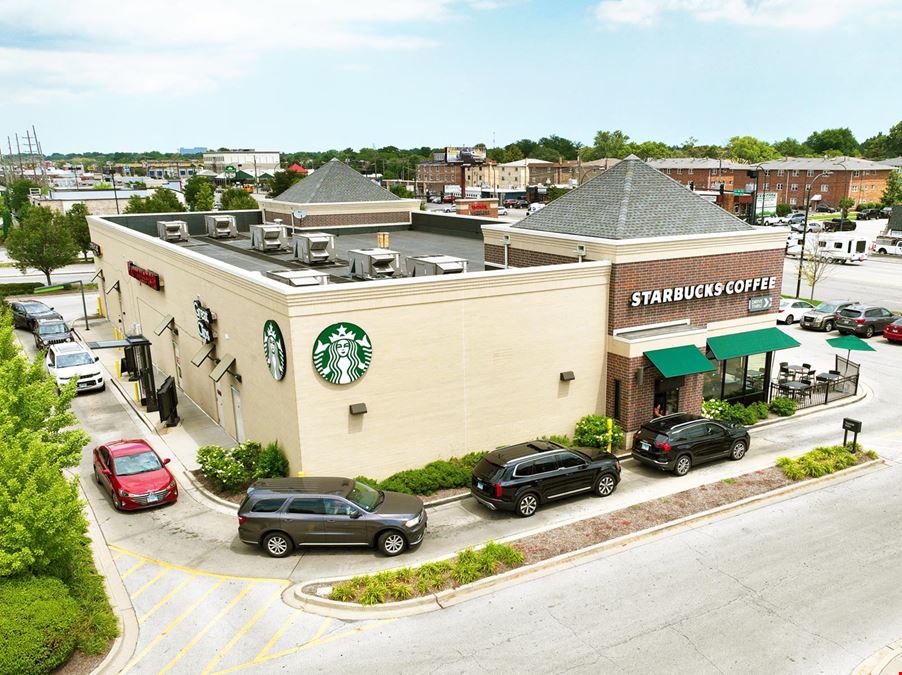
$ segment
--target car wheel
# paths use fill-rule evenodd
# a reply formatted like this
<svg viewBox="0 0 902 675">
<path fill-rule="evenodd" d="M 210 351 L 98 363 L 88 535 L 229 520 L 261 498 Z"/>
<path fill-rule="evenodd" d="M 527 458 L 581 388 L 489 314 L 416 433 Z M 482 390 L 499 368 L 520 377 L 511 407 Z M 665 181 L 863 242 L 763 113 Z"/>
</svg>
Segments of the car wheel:
<svg viewBox="0 0 902 675">
<path fill-rule="evenodd" d="M 834 325 L 833 322 L 828 320 L 824 324 L 824 328 L 825 332 L 829 332 L 833 330 Z"/>
<path fill-rule="evenodd" d="M 673 470 L 673 473 L 678 476 L 685 476 L 690 471 L 692 464 L 691 457 L 687 454 L 685 454 L 680 456 L 677 460 Z"/>
<path fill-rule="evenodd" d="M 406 549 L 407 545 L 405 537 L 399 532 L 391 530 L 383 533 L 379 537 L 377 544 L 379 550 L 386 556 L 390 557 L 398 555 Z"/>
<path fill-rule="evenodd" d="M 739 440 L 734 443 L 731 449 L 730 458 L 737 461 L 742 459 L 747 451 L 747 445 L 745 440 Z"/>
<path fill-rule="evenodd" d="M 868 325 L 865 329 L 865 331 L 864 336 L 867 338 L 871 338 L 874 334 L 874 328 L 872 325 Z"/>
<path fill-rule="evenodd" d="M 885 254 L 887 253 L 886 249 L 878 249 L 877 253 L 881 254 Z"/>
<path fill-rule="evenodd" d="M 785 319 L 785 324 L 788 325 L 792 325 L 794 321 L 794 317 L 790 313 Z"/>
<path fill-rule="evenodd" d="M 615 491 L 617 484 L 615 477 L 609 473 L 602 473 L 597 479 L 595 483 L 594 490 L 595 494 L 600 497 L 605 497 L 610 495 Z"/>
<path fill-rule="evenodd" d="M 112 501 L 113 508 L 117 511 L 122 511 L 122 503 L 114 489 L 111 493 Z"/>
<path fill-rule="evenodd" d="M 276 558 L 283 558 L 289 555 L 293 548 L 293 542 L 286 534 L 279 532 L 267 534 L 263 541 L 263 547 L 267 554 Z"/>
<path fill-rule="evenodd" d="M 518 500 L 516 506 L 516 511 L 519 516 L 524 517 L 531 517 L 536 511 L 538 509 L 539 501 L 538 495 L 532 492 L 530 492 L 521 496 Z"/>
</svg>

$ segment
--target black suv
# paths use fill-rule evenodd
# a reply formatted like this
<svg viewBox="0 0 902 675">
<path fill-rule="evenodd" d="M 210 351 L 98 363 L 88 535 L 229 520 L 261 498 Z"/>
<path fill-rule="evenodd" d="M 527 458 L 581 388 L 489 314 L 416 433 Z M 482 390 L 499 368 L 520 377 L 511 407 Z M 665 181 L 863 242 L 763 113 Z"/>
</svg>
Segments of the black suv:
<svg viewBox="0 0 902 675">
<path fill-rule="evenodd" d="M 262 546 L 271 557 L 286 557 L 298 545 L 374 546 L 387 556 L 394 556 L 421 542 L 426 531 L 427 517 L 422 501 L 415 496 L 378 490 L 353 479 L 337 478 L 289 478 L 260 480 L 250 487 L 238 510 L 239 537 L 244 543 Z"/>
<path fill-rule="evenodd" d="M 470 489 L 473 496 L 482 504 L 493 510 L 512 511 L 523 518 L 533 515 L 542 503 L 588 491 L 602 497 L 612 494 L 620 480 L 620 463 L 614 455 L 603 451 L 591 455 L 547 441 L 536 440 L 499 449 L 485 455 L 474 469 Z"/>
<path fill-rule="evenodd" d="M 858 211 L 857 220 L 862 221 L 860 220 L 881 219 L 887 217 L 880 208 L 871 208 Z"/>
<path fill-rule="evenodd" d="M 39 301 L 27 300 L 23 301 L 13 301 L 9 303 L 13 314 L 13 322 L 15 328 L 24 328 L 28 330 L 33 330 L 35 323 L 38 319 L 57 319 L 62 320 L 62 316 L 52 308 Z"/>
<path fill-rule="evenodd" d="M 64 342 L 69 342 L 73 340 L 73 336 L 71 330 L 64 321 L 57 319 L 40 319 L 35 322 L 33 331 L 35 346 L 38 351 L 45 349 L 52 344 Z"/>
<path fill-rule="evenodd" d="M 679 476 L 686 475 L 694 464 L 726 457 L 736 460 L 743 459 L 749 447 L 750 438 L 746 428 L 732 423 L 712 420 L 684 413 L 677 413 L 653 419 L 642 426 L 633 439 L 632 457 L 641 463 L 674 473 Z"/>
</svg>

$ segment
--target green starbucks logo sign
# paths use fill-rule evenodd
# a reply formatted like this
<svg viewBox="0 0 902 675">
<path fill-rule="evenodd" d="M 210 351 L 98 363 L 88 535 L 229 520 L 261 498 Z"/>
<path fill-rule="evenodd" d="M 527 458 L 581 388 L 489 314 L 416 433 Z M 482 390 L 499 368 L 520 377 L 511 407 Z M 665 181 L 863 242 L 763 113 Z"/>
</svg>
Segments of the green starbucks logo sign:
<svg viewBox="0 0 902 675">
<path fill-rule="evenodd" d="M 268 368 L 272 376 L 276 380 L 283 380 L 286 370 L 286 354 L 285 347 L 281 331 L 277 323 L 272 320 L 267 320 L 264 325 L 263 330 L 263 344 L 264 354 Z"/>
<path fill-rule="evenodd" d="M 362 377 L 372 361 L 372 347 L 368 335 L 358 326 L 348 323 L 338 323 L 330 326 L 321 332 L 315 342 L 313 353 L 314 366 L 322 378 L 333 384 L 348 384 Z"/>
</svg>

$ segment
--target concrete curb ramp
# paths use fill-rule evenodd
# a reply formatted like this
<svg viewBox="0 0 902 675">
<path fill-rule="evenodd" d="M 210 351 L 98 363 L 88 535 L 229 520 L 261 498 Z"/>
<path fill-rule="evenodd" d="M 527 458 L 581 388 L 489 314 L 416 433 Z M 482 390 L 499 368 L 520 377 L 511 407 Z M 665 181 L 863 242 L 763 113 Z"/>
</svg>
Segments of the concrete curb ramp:
<svg viewBox="0 0 902 675">
<path fill-rule="evenodd" d="M 854 670 L 852 675 L 893 675 L 902 671 L 902 639 L 885 647 L 864 661 Z"/>
<path fill-rule="evenodd" d="M 732 513 L 760 507 L 854 478 L 887 467 L 888 463 L 882 459 L 877 459 L 819 478 L 796 483 L 640 531 L 626 535 L 493 576 L 459 587 L 408 600 L 369 606 L 336 601 L 304 592 L 302 587 L 314 584 L 331 585 L 350 579 L 350 577 L 312 580 L 296 584 L 286 598 L 292 604 L 310 613 L 339 619 L 358 620 L 395 618 L 420 614 L 449 607 L 522 581 L 538 578 L 562 569 L 576 566 L 665 535 L 701 526 L 708 522 Z M 509 543 L 519 537 L 498 540 Z"/>
</svg>

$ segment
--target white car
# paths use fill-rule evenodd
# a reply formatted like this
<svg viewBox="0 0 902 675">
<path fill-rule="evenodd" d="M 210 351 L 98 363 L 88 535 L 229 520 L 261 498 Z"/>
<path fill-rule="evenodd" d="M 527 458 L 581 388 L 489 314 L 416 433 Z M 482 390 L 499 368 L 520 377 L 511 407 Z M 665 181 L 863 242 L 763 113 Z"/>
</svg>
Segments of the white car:
<svg viewBox="0 0 902 675">
<path fill-rule="evenodd" d="M 803 314 L 815 308 L 812 304 L 806 301 L 795 299 L 781 299 L 776 319 L 778 323 L 783 323 L 790 325 L 802 317 Z"/>
<path fill-rule="evenodd" d="M 50 374 L 55 380 L 58 387 L 64 387 L 72 378 L 77 378 L 76 392 L 106 389 L 101 367 L 96 362 L 100 359 L 92 354 L 83 344 L 72 342 L 51 345 L 45 358 L 45 366 Z"/>
<path fill-rule="evenodd" d="M 531 203 L 527 209 L 527 216 L 535 213 L 544 208 L 546 204 L 539 202 Z"/>
<path fill-rule="evenodd" d="M 505 207 L 501 206 L 499 206 L 497 211 L 497 215 L 500 216 L 504 216 L 508 215 L 508 211 Z"/>
</svg>

